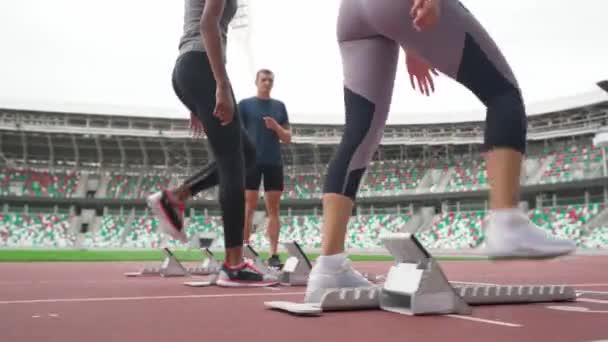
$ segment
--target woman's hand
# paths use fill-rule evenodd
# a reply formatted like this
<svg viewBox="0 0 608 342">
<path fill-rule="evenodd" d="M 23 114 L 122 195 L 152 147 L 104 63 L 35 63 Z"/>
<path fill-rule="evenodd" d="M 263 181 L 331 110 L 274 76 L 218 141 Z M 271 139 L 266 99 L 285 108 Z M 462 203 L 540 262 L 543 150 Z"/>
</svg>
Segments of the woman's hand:
<svg viewBox="0 0 608 342">
<path fill-rule="evenodd" d="M 414 79 L 415 78 L 418 84 L 418 88 L 423 95 L 430 96 L 429 89 L 430 87 L 430 92 L 434 92 L 434 85 L 433 78 L 431 73 L 437 76 L 439 75 L 436 70 L 430 64 L 420 57 L 414 53 L 406 51 L 406 63 L 408 72 L 410 76 L 410 80 L 412 88 L 416 90 Z"/>
<path fill-rule="evenodd" d="M 222 126 L 225 126 L 231 123 L 234 117 L 234 113 L 235 109 L 233 96 L 229 86 L 225 85 L 218 84 L 216 91 L 216 104 L 213 115 L 220 120 Z"/>
<path fill-rule="evenodd" d="M 442 0 L 414 0 L 414 4 L 409 14 L 414 18 L 413 23 L 414 27 L 417 31 L 421 31 L 428 30 L 438 22 L 440 15 L 440 9 L 439 2 Z"/>
</svg>

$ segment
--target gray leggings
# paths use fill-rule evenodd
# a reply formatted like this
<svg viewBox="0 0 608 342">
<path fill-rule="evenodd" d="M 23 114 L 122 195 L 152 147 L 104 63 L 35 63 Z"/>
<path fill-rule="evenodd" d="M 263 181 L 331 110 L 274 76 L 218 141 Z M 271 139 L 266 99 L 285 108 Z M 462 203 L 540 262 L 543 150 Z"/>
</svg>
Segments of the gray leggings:
<svg viewBox="0 0 608 342">
<path fill-rule="evenodd" d="M 435 27 L 426 32 L 418 32 L 413 28 L 410 10 L 414 0 L 342 0 L 337 26 L 337 34 L 343 65 L 345 112 L 345 131 L 337 151 L 329 166 L 323 192 L 341 194 L 355 199 L 361 178 L 381 140 L 391 103 L 400 47 L 414 51 L 443 73 L 468 88 L 486 107 L 487 111 L 484 144 L 486 150 L 498 147 L 510 148 L 525 154 L 526 126 L 526 114 L 517 80 L 503 55 L 490 36 L 470 12 L 457 0 L 441 0 L 441 17 Z"/>
</svg>

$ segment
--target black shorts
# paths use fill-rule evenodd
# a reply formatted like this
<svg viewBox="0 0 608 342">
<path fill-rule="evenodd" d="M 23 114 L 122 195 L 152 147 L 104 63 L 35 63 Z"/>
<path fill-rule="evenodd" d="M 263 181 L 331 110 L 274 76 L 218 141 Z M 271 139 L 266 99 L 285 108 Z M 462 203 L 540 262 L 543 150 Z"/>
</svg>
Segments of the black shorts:
<svg viewBox="0 0 608 342">
<path fill-rule="evenodd" d="M 246 190 L 255 191 L 259 191 L 262 178 L 264 179 L 264 191 L 283 191 L 284 187 L 283 165 L 257 165 L 249 169 L 246 178 Z"/>
</svg>

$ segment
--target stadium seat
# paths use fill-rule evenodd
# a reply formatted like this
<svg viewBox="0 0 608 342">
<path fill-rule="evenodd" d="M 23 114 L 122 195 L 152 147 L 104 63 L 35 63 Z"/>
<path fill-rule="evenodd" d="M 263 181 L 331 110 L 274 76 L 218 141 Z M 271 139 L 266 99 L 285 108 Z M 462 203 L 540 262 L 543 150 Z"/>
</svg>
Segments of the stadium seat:
<svg viewBox="0 0 608 342">
<path fill-rule="evenodd" d="M 39 170 L 16 168 L 9 168 L 4 166 L 0 168 L 0 195 L 7 195 L 11 194 L 19 196 L 35 197 L 68 198 L 72 197 L 78 182 L 78 174 L 74 172 L 65 173 L 61 172 L 50 172 L 47 170 Z"/>
<path fill-rule="evenodd" d="M 0 230 L 0 243 L 3 243 L 2 247 L 18 247 L 41 248 L 60 248 L 73 247 L 76 238 L 75 234 L 69 229 L 69 216 L 64 214 L 35 214 L 10 213 L 6 214 L 0 214 L 0 218 L 2 223 Z"/>
<path fill-rule="evenodd" d="M 482 160 L 456 161 L 452 162 L 451 165 L 455 170 L 447 184 L 449 191 L 470 191 L 479 189 L 487 185 L 487 173 L 485 160 L 481 159 Z"/>
<path fill-rule="evenodd" d="M 110 180 L 108 183 L 106 193 L 106 198 L 130 199 L 139 197 L 139 191 L 137 190 L 138 176 L 134 176 L 116 175 L 117 174 L 111 176 Z"/>
</svg>

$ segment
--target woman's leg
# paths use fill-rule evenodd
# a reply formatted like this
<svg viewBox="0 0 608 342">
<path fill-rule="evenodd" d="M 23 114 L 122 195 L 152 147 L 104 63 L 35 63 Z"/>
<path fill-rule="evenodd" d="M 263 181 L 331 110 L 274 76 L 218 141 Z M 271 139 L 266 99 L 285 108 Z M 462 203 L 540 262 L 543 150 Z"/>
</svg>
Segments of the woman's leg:
<svg viewBox="0 0 608 342">
<path fill-rule="evenodd" d="M 524 103 L 518 83 L 506 59 L 490 35 L 471 13 L 457 0 L 445 0 L 441 2 L 441 15 L 437 25 L 427 31 L 419 32 L 412 27 L 409 12 L 414 0 L 395 1 L 391 0 L 362 0 L 368 19 L 379 33 L 396 41 L 405 48 L 412 50 L 442 72 L 469 89 L 485 106 L 487 111 L 484 141 L 490 184 L 490 223 L 486 240 L 489 254 L 494 256 L 553 257 L 574 252 L 575 246 L 573 241 L 557 239 L 536 226 L 518 209 L 521 166 L 526 149 L 527 120 Z"/>
<path fill-rule="evenodd" d="M 219 183 L 219 199 L 224 227 L 224 237 L 226 252 L 226 261 L 218 279 L 218 285 L 233 286 L 262 286 L 275 284 L 277 280 L 260 273 L 242 260 L 243 231 L 244 215 L 244 183 L 245 167 L 242 134 L 242 128 L 239 115 L 235 113 L 233 122 L 223 127 L 213 115 L 215 104 L 215 92 L 216 84 L 206 56 L 203 52 L 191 52 L 185 54 L 178 60 L 175 73 L 175 82 L 186 102 L 192 105 L 197 116 L 204 126 L 215 161 Z"/>
<path fill-rule="evenodd" d="M 398 60 L 399 47 L 396 42 L 378 35 L 362 20 L 360 9 L 356 0 L 343 0 L 338 23 L 338 37 L 343 65 L 344 81 L 345 123 L 344 135 L 330 164 L 325 182 L 323 202 L 322 255 L 317 261 L 310 276 L 307 289 L 306 301 L 317 302 L 323 289 L 335 287 L 347 287 L 366 286 L 370 283 L 350 267 L 346 258 L 344 245 L 347 226 L 352 210 L 361 179 L 382 137 L 389 110 Z"/>
</svg>

